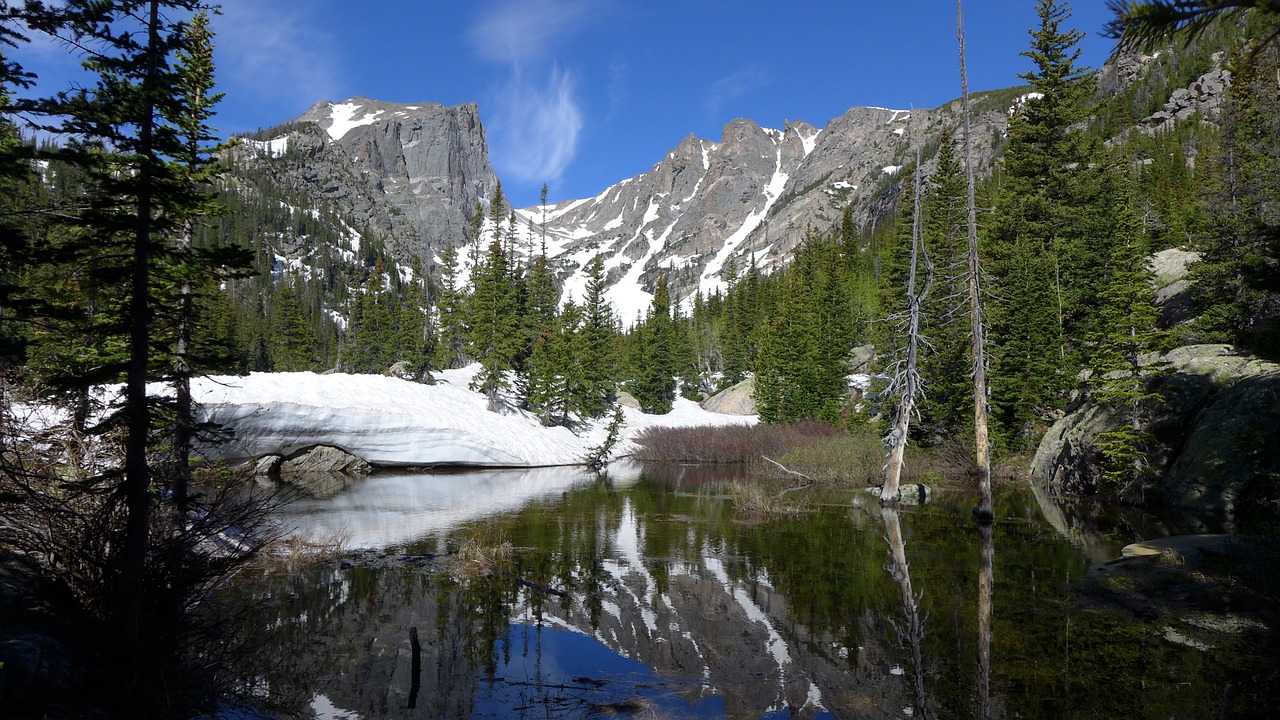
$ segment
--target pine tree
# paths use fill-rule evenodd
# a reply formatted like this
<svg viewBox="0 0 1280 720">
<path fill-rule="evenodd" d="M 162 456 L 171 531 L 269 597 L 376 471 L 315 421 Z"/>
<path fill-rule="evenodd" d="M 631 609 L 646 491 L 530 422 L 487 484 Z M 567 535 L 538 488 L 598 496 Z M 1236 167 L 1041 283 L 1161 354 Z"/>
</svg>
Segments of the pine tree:
<svg viewBox="0 0 1280 720">
<path fill-rule="evenodd" d="M 589 418 L 600 418 L 608 409 L 610 398 L 614 395 L 617 363 L 614 344 L 618 331 L 612 308 L 607 301 L 603 259 L 597 254 L 588 265 L 586 295 L 583 301 L 581 326 L 575 341 L 573 373 L 577 379 L 573 405 L 580 414 Z"/>
<path fill-rule="evenodd" d="M 78 328 L 85 373 L 78 378 L 61 373 L 64 388 L 124 379 L 123 402 L 120 411 L 92 429 L 97 433 L 122 432 L 125 455 L 120 469 L 95 479 L 98 485 L 84 488 L 87 497 L 104 498 L 102 533 L 104 579 L 99 606 L 114 622 L 122 648 L 139 649 L 144 624 L 172 623 L 181 610 L 182 592 L 167 585 L 162 593 L 146 593 L 149 563 L 176 585 L 191 568 L 178 565 L 190 557 L 172 546 L 161 557 L 151 530 L 158 516 L 154 508 L 168 477 L 153 468 L 153 420 L 157 418 L 146 390 L 148 382 L 178 381 L 191 370 L 193 342 L 185 342 L 183 362 L 174 362 L 175 327 L 166 297 L 192 294 L 196 284 L 191 251 L 174 247 L 188 219 L 209 212 L 208 186 L 204 183 L 210 111 L 208 37 L 200 38 L 181 20 L 199 10 L 196 1 L 118 1 L 4 8 L 20 15 L 24 26 L 47 33 L 85 50 L 83 66 L 95 79 L 84 86 L 49 97 L 23 100 L 20 110 L 68 141 L 41 152 L 46 160 L 68 163 L 77 170 L 79 201 L 33 261 L 32 275 L 63 281 L 68 294 L 56 302 L 59 317 L 46 330 Z M 189 327 L 194 315 L 194 303 L 183 303 L 180 322 Z M 171 531 L 183 536 L 183 526 Z"/>
<path fill-rule="evenodd" d="M 968 344 L 969 327 L 966 303 L 967 289 L 967 251 L 965 206 L 966 188 L 964 174 L 948 133 L 943 132 L 936 170 L 930 177 L 930 186 L 924 208 L 924 240 L 936 272 L 933 288 L 923 307 L 922 331 L 930 340 L 932 350 L 921 358 L 921 374 L 928 381 L 929 392 L 920 400 L 921 426 L 937 437 L 952 437 L 959 429 L 972 427 L 972 388 Z"/>
<path fill-rule="evenodd" d="M 459 285 L 456 249 L 450 241 L 441 252 L 440 272 L 441 276 L 439 292 L 436 305 L 438 317 L 439 338 L 436 348 L 435 366 L 444 369 L 463 367 L 468 360 L 466 353 L 466 339 L 468 331 L 465 312 L 466 298 L 463 290 Z"/>
<path fill-rule="evenodd" d="M 407 364 L 407 377 L 413 381 L 431 384 L 433 380 L 431 375 L 438 342 L 437 334 L 432 322 L 426 291 L 427 278 L 422 272 L 420 259 L 415 256 L 411 265 L 411 277 L 405 285 L 400 301 L 393 314 L 393 322 L 395 330 L 396 363 L 403 362 Z"/>
<path fill-rule="evenodd" d="M 186 184 L 194 200 L 185 207 L 178 228 L 178 242 L 171 270 L 177 281 L 178 303 L 173 375 L 175 393 L 173 454 L 175 467 L 172 488 L 176 517 L 185 525 L 188 508 L 188 489 L 191 479 L 190 463 L 196 420 L 190 385 L 191 375 L 212 364 L 225 368 L 227 353 L 223 347 L 212 353 L 197 353 L 194 335 L 197 319 L 197 287 L 207 288 L 216 275 L 210 269 L 230 265 L 239 270 L 247 265 L 247 256 L 228 246 L 208 248 L 198 254 L 194 245 L 195 225 L 199 218 L 218 214 L 222 208 L 210 197 L 215 164 L 210 152 L 216 142 L 209 123 L 222 94 L 213 94 L 214 70 L 212 36 L 206 12 L 200 10 L 185 29 L 182 46 L 178 48 L 176 75 L 182 100 L 169 119 L 176 129 L 183 152 L 172 161 L 175 181 Z M 203 347 L 210 347 L 207 337 Z"/>
<path fill-rule="evenodd" d="M 1150 436 L 1143 428 L 1145 406 L 1159 399 L 1160 395 L 1147 389 L 1139 356 L 1154 349 L 1157 336 L 1155 329 L 1158 311 L 1154 303 L 1154 278 L 1147 262 L 1147 246 L 1131 203 L 1132 194 L 1127 185 L 1115 193 L 1113 245 L 1108 264 L 1108 278 L 1101 295 L 1103 301 L 1093 341 L 1096 347 L 1091 360 L 1091 388 L 1096 402 L 1116 408 L 1126 421 L 1115 429 L 1098 435 L 1098 445 L 1104 455 L 1103 484 L 1121 488 L 1141 479 Z"/>
<path fill-rule="evenodd" d="M 1084 33 L 1060 28 L 1070 15 L 1065 5 L 1055 0 L 1040 0 L 1037 7 L 1040 25 L 1032 31 L 1030 49 L 1023 54 L 1031 59 L 1036 69 L 1022 75 L 1034 91 L 1010 121 L 1009 136 L 991 240 L 991 266 L 998 302 L 992 311 L 994 343 L 1000 350 L 992 382 L 993 404 L 1004 428 L 1018 441 L 1031 442 L 1046 415 L 1060 404 L 1081 366 L 1085 349 L 1077 341 L 1087 335 L 1103 281 L 1106 229 L 1088 210 L 1097 202 L 1096 150 L 1076 124 L 1084 118 L 1095 83 L 1086 68 L 1076 66 L 1080 51 L 1076 46 Z"/>
<path fill-rule="evenodd" d="M 671 411 L 676 392 L 676 329 L 672 318 L 670 301 L 666 278 L 661 276 L 656 283 L 652 305 L 640 334 L 639 359 L 631 384 L 632 394 L 640 404 L 642 411 L 653 414 L 664 414 Z"/>
<path fill-rule="evenodd" d="M 472 381 L 471 388 L 486 394 L 490 411 L 497 411 L 502 407 L 501 393 L 512 388 L 509 373 L 515 372 L 517 359 L 525 347 L 515 293 L 511 284 L 505 249 L 499 236 L 490 243 L 486 257 L 473 273 L 475 289 L 469 301 L 470 330 L 468 340 L 468 354 L 481 364 L 481 370 Z"/>
</svg>

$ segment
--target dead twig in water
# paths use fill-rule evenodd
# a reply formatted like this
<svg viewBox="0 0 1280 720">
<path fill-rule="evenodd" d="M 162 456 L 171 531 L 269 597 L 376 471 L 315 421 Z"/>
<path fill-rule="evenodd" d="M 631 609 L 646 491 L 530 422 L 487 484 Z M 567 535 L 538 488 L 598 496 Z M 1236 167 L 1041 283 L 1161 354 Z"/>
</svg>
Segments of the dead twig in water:
<svg viewBox="0 0 1280 720">
<path fill-rule="evenodd" d="M 794 470 L 788 468 L 774 460 L 762 454 L 761 458 L 775 466 L 787 474 L 804 480 L 811 484 L 814 482 L 809 476 Z"/>
<path fill-rule="evenodd" d="M 502 571 L 503 575 L 523 586 L 542 592 L 560 597 L 566 599 L 570 599 L 570 596 L 566 591 L 560 590 L 525 579 L 509 571 Z"/>
</svg>

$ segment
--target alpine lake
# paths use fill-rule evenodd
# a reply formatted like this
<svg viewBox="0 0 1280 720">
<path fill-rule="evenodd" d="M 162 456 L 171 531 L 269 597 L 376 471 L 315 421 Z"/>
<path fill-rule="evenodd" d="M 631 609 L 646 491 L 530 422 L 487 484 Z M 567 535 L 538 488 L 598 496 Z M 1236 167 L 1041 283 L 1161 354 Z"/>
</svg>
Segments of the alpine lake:
<svg viewBox="0 0 1280 720">
<path fill-rule="evenodd" d="M 982 718 L 1178 718 L 1275 717 L 1280 683 L 1273 556 L 1241 558 L 1210 552 L 1117 561 L 1125 543 L 1172 533 L 1220 531 L 1212 522 L 1190 517 L 1158 518 L 1135 511 L 1102 518 L 1029 487 L 997 494 L 994 525 L 979 527 L 971 517 L 975 494 L 940 491 L 927 504 L 883 510 L 876 497 L 858 489 L 806 489 L 782 495 L 792 507 L 765 516 L 737 511 L 731 490 L 733 468 L 662 465 L 627 467 L 601 479 L 578 469 L 374 474 L 329 499 L 300 499 L 284 507 L 281 520 L 303 538 L 343 538 L 346 550 L 316 557 L 285 558 L 237 578 L 226 596 L 239 611 L 236 634 L 249 638 L 243 684 L 257 705 L 285 717 L 348 718 Z"/>
</svg>

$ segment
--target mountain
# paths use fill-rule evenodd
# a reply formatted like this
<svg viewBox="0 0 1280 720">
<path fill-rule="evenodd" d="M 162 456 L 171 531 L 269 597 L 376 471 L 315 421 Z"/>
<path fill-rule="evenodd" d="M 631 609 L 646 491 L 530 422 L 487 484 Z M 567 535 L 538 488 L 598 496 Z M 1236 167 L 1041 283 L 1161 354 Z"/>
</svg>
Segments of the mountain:
<svg viewBox="0 0 1280 720">
<path fill-rule="evenodd" d="M 826 232 L 840 222 L 846 207 L 864 236 L 892 213 L 904 179 L 899 172 L 919 155 L 926 174 L 932 169 L 943 136 L 960 145 L 960 101 L 934 109 L 899 110 L 856 106 L 819 129 L 801 120 L 786 122 L 781 129 L 766 128 L 744 118 L 726 123 L 719 141 L 687 136 L 644 173 L 609 186 L 595 196 L 514 210 L 515 227 L 493 228 L 488 205 L 497 184 L 476 105 L 396 104 L 356 97 L 339 103 L 320 102 L 296 120 L 246 140 L 231 151 L 236 165 L 331 210 L 344 223 L 339 233 L 376 240 L 403 267 L 416 255 L 433 271 L 446 244 L 457 248 L 463 280 L 494 234 L 513 239 L 516 253 L 530 257 L 545 247 L 568 299 L 585 296 L 586 266 L 597 253 L 604 256 L 610 300 L 625 325 L 647 310 L 657 278 L 665 274 L 674 297 L 687 301 L 695 294 L 721 291 L 753 260 L 765 273 L 788 262 L 810 228 Z M 1099 72 L 1101 100 L 1111 99 L 1105 136 L 1114 136 L 1131 128 L 1146 131 L 1199 110 L 1213 111 L 1226 81 L 1216 61 L 1193 47 L 1181 53 L 1117 55 Z M 1010 88 L 971 96 L 973 153 L 979 177 L 989 174 L 1000 151 L 1010 116 L 1022 101 L 1026 89 Z M 469 238 L 467 228 L 479 202 L 486 218 L 478 237 Z M 288 259 L 305 250 L 281 241 L 273 252 Z"/>
<path fill-rule="evenodd" d="M 450 241 L 460 246 L 477 202 L 489 200 L 498 182 L 489 161 L 487 143 L 475 103 L 449 107 L 431 103 L 404 105 L 354 98 L 341 103 L 320 102 L 294 121 L 263 134 L 265 138 L 244 140 L 230 152 L 239 171 L 255 170 L 266 172 L 282 187 L 332 208 L 351 226 L 376 235 L 392 255 L 407 265 L 412 254 L 427 257 Z"/>
<path fill-rule="evenodd" d="M 664 272 L 677 298 L 726 289 L 729 268 L 744 269 L 753 257 L 765 271 L 787 262 L 809 227 L 826 229 L 837 223 L 849 203 L 860 226 L 881 221 L 902 182 L 897 173 L 922 148 L 926 164 L 932 161 L 944 128 L 958 138 L 958 102 L 933 111 L 854 107 L 819 130 L 803 121 L 787 122 L 782 129 L 764 128 L 745 118 L 727 123 L 718 142 L 690 136 L 676 144 L 650 171 L 608 187 L 594 197 L 516 210 L 518 247 L 526 254 L 538 252 L 545 231 L 547 249 L 568 297 L 581 298 L 585 291 L 585 267 L 598 252 L 605 256 L 610 299 L 625 323 L 648 307 L 656 277 Z M 340 103 L 320 102 L 296 120 L 240 144 L 233 152 L 240 167 L 269 173 L 277 184 L 334 208 L 350 227 L 378 235 L 392 257 L 404 264 L 416 253 L 430 266 L 448 242 L 459 248 L 463 277 L 494 230 L 489 223 L 468 248 L 466 229 L 477 202 L 487 205 L 497 183 L 476 106 L 406 105 L 354 98 Z M 974 132 L 976 158 L 988 165 L 1002 137 L 1014 91 L 976 96 Z"/>
<path fill-rule="evenodd" d="M 695 292 L 710 293 L 727 289 L 732 269 L 743 270 L 753 259 L 765 272 L 786 263 L 809 229 L 827 230 L 839 222 L 848 204 L 859 227 L 867 228 L 885 219 L 902 181 L 898 173 L 921 151 L 926 169 L 932 165 L 944 129 L 958 143 L 959 103 L 952 103 L 936 110 L 896 110 L 874 107 L 854 107 L 819 130 L 802 121 L 787 122 L 782 129 L 764 128 L 749 120 L 735 119 L 725 126 L 719 143 L 689 135 L 647 172 L 609 187 L 594 197 L 518 210 L 519 237 L 540 240 L 544 223 L 548 250 L 562 276 L 566 294 L 581 298 L 586 284 L 585 266 L 597 252 L 605 255 L 610 299 L 626 323 L 648 307 L 657 276 L 666 274 L 674 296 L 688 300 Z M 975 159 L 988 167 L 1007 126 L 1008 109 L 1017 91 L 987 94 L 975 100 Z"/>
</svg>

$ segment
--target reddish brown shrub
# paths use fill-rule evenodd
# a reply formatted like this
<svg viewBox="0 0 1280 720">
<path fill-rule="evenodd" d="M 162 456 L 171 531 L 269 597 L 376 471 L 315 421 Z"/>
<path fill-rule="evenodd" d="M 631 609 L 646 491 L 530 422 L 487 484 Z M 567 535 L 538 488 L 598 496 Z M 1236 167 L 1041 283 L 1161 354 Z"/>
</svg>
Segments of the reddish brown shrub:
<svg viewBox="0 0 1280 720">
<path fill-rule="evenodd" d="M 744 463 L 758 461 L 762 455 L 771 457 L 785 453 L 792 448 L 820 439 L 842 436 L 843 430 L 814 420 L 790 424 L 741 426 L 711 426 L 680 428 L 647 428 L 636 437 L 636 443 L 641 447 L 632 455 L 635 459 L 645 461 L 709 463 Z"/>
</svg>

